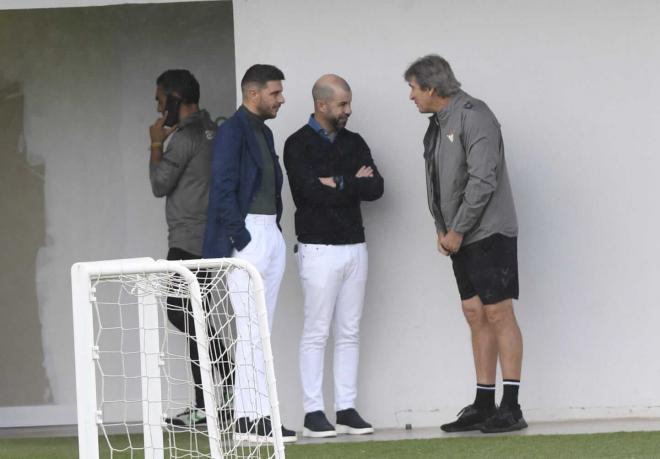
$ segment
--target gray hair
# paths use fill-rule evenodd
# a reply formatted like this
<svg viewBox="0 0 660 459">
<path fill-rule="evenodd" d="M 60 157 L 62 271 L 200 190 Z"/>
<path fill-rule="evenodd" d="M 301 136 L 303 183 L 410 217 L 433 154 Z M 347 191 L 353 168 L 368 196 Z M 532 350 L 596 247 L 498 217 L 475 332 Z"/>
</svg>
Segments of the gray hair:
<svg viewBox="0 0 660 459">
<path fill-rule="evenodd" d="M 456 79 L 449 63 L 443 58 L 435 54 L 429 54 L 418 59 L 408 67 L 404 74 L 404 79 L 409 82 L 414 78 L 419 86 L 424 90 L 431 89 L 435 89 L 438 95 L 442 97 L 448 97 L 453 95 L 458 92 L 461 85 Z"/>
</svg>

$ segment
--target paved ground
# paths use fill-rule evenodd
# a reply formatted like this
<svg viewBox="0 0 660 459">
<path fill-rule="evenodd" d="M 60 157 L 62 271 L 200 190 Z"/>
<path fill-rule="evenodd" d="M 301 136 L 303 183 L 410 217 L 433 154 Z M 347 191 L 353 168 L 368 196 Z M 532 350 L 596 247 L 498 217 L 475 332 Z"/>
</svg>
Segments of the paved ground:
<svg viewBox="0 0 660 459">
<path fill-rule="evenodd" d="M 629 431 L 660 431 L 660 418 L 620 418 L 618 419 L 603 419 L 556 422 L 541 422 L 531 423 L 528 429 L 513 434 L 515 435 L 542 435 L 599 433 Z M 443 433 L 439 427 L 429 427 L 427 428 L 414 428 L 410 430 L 398 429 L 379 429 L 373 435 L 357 436 L 351 436 L 343 435 L 337 438 L 325 439 L 301 439 L 298 444 L 311 444 L 329 442 L 390 441 L 398 440 L 413 439 L 446 438 L 472 436 L 485 436 L 478 432 L 451 434 Z M 76 436 L 76 426 L 46 426 L 42 427 L 18 428 L 0 428 L 0 438 L 52 437 L 65 436 Z"/>
<path fill-rule="evenodd" d="M 514 435 L 542 435 L 599 433 L 629 431 L 660 431 L 660 418 L 631 418 L 626 419 L 589 420 L 556 422 L 541 422 L 531 423 L 527 429 L 512 434 Z M 360 436 L 349 436 L 343 435 L 335 439 L 301 439 L 298 444 L 309 444 L 333 441 L 351 442 L 358 441 L 384 441 L 414 439 L 445 438 L 473 436 L 486 436 L 479 432 L 456 433 L 450 434 L 442 432 L 438 426 L 428 428 L 414 428 L 410 430 L 396 429 L 383 429 L 376 432 L 372 435 Z"/>
</svg>

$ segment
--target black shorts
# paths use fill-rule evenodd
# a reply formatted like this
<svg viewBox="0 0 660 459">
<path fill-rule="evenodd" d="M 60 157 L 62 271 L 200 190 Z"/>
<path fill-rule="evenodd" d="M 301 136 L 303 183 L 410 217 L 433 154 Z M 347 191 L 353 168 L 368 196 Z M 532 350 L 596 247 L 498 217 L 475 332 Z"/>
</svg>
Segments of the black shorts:
<svg viewBox="0 0 660 459">
<path fill-rule="evenodd" d="M 501 234 L 494 234 L 486 238 L 463 247 L 455 254 L 451 256 L 459 293 L 463 301 L 478 295 L 484 305 L 497 303 L 507 299 L 518 299 L 519 291 L 517 256 L 517 238 L 505 236 Z"/>
</svg>

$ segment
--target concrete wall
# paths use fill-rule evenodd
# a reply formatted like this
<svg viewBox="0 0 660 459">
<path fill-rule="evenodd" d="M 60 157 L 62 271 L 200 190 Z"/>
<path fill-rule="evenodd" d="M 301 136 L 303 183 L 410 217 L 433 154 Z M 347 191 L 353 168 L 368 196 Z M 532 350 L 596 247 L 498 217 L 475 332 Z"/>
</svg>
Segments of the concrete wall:
<svg viewBox="0 0 660 459">
<path fill-rule="evenodd" d="M 201 104 L 215 116 L 231 114 L 235 108 L 235 94 L 232 4 L 226 1 L 190 4 L 127 6 L 0 12 L 0 88 L 17 88 L 18 99 L 2 99 L 2 108 L 18 101 L 23 105 L 9 111 L 11 123 L 1 132 L 2 157 L 9 156 L 25 170 L 32 169 L 42 176 L 27 189 L 16 186 L 3 199 L 1 233 L 5 244 L 18 246 L 15 234 L 26 234 L 37 240 L 21 253 L 9 249 L 2 252 L 3 269 L 20 273 L 28 282 L 22 303 L 12 293 L 18 286 L 2 281 L 2 346 L 0 376 L 0 425 L 75 423 L 75 389 L 69 268 L 76 261 L 141 256 L 164 257 L 167 248 L 163 201 L 153 198 L 148 181 L 148 127 L 155 119 L 155 78 L 166 68 L 189 68 L 199 79 L 202 90 Z M 23 219 L 11 220 L 11 209 L 24 209 Z M 12 329 L 31 346 L 13 338 Z"/>
<path fill-rule="evenodd" d="M 447 57 L 466 91 L 486 101 L 501 121 L 520 224 L 521 301 L 515 305 L 526 343 L 521 399 L 529 420 L 659 414 L 660 363 L 656 355 L 660 342 L 657 326 L 660 314 L 654 288 L 659 271 L 657 186 L 660 89 L 655 79 L 660 68 L 660 6 L 654 1 L 621 2 L 586 0 L 576 2 L 448 1 L 337 1 L 329 2 L 242 0 L 234 2 L 238 78 L 254 62 L 274 63 L 284 71 L 286 104 L 271 123 L 280 154 L 285 138 L 304 123 L 312 109 L 310 89 L 317 76 L 331 71 L 346 77 L 353 87 L 354 111 L 348 127 L 364 135 L 385 178 L 386 194 L 379 202 L 363 204 L 370 254 L 370 275 L 362 335 L 359 409 L 378 426 L 438 424 L 449 419 L 474 396 L 474 379 L 469 342 L 449 261 L 436 253 L 434 230 L 426 205 L 421 139 L 428 123 L 409 100 L 402 72 L 416 57 L 433 51 Z M 296 348 L 302 327 L 301 294 L 295 261 L 289 249 L 288 265 L 274 327 L 274 351 L 283 415 L 286 424 L 299 429 L 303 418 Z M 283 226 L 289 248 L 294 244 L 293 205 L 287 190 Z M 328 386 L 327 411 L 332 412 L 331 390 Z"/>
<path fill-rule="evenodd" d="M 0 279 L 0 290 L 2 297 L 0 308 L 4 326 L 0 335 L 0 349 L 6 349 L 0 355 L 0 368 L 4 369 L 0 378 L 0 406 L 16 406 L 51 401 L 50 389 L 43 363 L 44 357 L 35 276 L 38 251 L 45 243 L 44 180 L 43 164 L 30 163 L 25 151 L 23 117 L 24 102 L 21 85 L 15 82 L 0 84 L 0 160 L 4 166 L 0 170 L 0 205 L 3 217 L 0 223 L 0 236 L 5 243 L 1 259 L 7 264 Z M 11 352 L 12 348 L 21 352 Z"/>
<path fill-rule="evenodd" d="M 0 9 L 6 10 L 13 9 L 29 9 L 52 8 L 77 7 L 98 6 L 124 4 L 134 4 L 157 3 L 163 4 L 166 3 L 176 3 L 193 2 L 198 0 L 133 0 L 129 1 L 125 0 L 3 0 L 0 4 Z M 227 0 L 215 0 L 218 1 L 229 1 Z"/>
</svg>

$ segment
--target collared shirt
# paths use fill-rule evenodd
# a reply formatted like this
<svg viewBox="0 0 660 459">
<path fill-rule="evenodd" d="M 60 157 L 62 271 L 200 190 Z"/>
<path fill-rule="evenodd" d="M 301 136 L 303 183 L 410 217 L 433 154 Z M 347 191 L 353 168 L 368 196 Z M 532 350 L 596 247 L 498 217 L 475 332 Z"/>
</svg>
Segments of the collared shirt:
<svg viewBox="0 0 660 459">
<path fill-rule="evenodd" d="M 333 143 L 336 137 L 337 133 L 335 132 L 331 134 L 326 131 L 318 122 L 315 118 L 313 113 L 309 118 L 308 125 L 316 132 L 325 140 L 331 143 Z"/>
<path fill-rule="evenodd" d="M 250 206 L 249 213 L 254 214 L 259 214 L 274 215 L 277 213 L 275 185 L 275 173 L 273 159 L 264 131 L 266 127 L 263 119 L 243 106 L 239 109 L 244 110 L 253 129 L 255 134 L 261 155 L 262 165 L 262 172 L 260 185 L 254 196 L 253 200 Z"/>
</svg>

